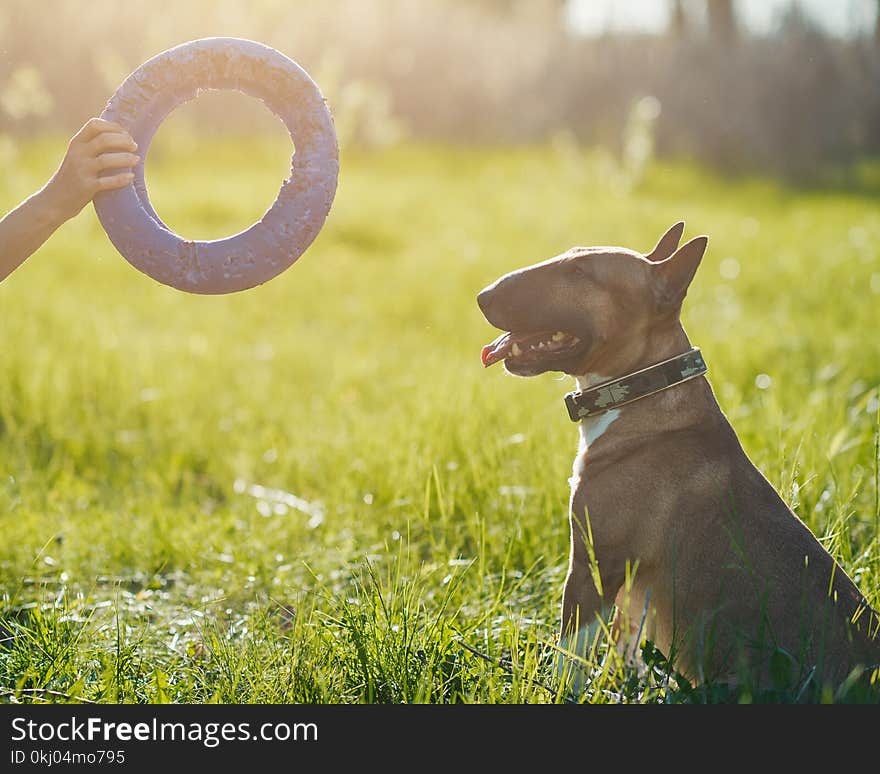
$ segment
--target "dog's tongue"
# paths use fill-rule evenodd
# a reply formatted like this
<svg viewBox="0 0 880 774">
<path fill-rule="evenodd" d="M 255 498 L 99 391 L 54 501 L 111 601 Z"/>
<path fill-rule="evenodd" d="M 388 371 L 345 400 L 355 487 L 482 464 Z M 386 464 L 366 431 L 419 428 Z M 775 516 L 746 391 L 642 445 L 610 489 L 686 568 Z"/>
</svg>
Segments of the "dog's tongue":
<svg viewBox="0 0 880 774">
<path fill-rule="evenodd" d="M 481 353 L 481 360 L 484 367 L 488 367 L 504 359 L 509 355 L 515 340 L 513 333 L 504 333 L 497 338 L 492 342 L 483 347 Z"/>
</svg>

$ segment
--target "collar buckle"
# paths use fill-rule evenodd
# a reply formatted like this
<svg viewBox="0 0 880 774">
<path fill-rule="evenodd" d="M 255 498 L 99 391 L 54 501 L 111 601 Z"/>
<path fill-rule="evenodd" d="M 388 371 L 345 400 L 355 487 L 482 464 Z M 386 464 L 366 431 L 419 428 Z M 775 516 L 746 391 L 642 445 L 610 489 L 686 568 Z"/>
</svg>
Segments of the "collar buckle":
<svg viewBox="0 0 880 774">
<path fill-rule="evenodd" d="M 565 404 L 570 418 L 572 422 L 578 422 L 582 418 L 579 414 L 579 410 L 575 398 L 579 393 L 575 391 L 567 393 L 564 397 Z"/>
</svg>

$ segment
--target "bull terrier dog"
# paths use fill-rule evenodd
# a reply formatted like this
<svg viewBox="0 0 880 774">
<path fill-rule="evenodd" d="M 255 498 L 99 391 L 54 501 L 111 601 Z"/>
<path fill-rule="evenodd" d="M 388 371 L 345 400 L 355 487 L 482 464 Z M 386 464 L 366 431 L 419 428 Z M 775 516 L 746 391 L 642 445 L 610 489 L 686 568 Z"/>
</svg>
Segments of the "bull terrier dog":
<svg viewBox="0 0 880 774">
<path fill-rule="evenodd" d="M 683 300 L 707 247 L 708 237 L 699 236 L 679 247 L 685 223 L 674 224 L 647 255 L 621 247 L 575 247 L 562 255 L 504 275 L 479 293 L 478 304 L 489 323 L 505 332 L 481 351 L 485 367 L 501 361 L 510 374 L 527 377 L 554 370 L 576 377 L 578 390 L 564 397 L 570 419 L 579 425 L 579 443 L 570 484 L 570 555 L 562 602 L 560 649 L 574 656 L 586 654 L 598 630 L 607 632 L 620 651 L 633 653 L 641 638 L 650 639 L 690 681 L 766 685 L 778 676 L 780 658 L 795 678 L 837 684 L 858 669 L 873 669 L 880 661 L 880 619 L 850 578 L 747 457 L 705 377 L 707 366 L 699 349 L 692 346 L 679 319 Z M 572 657 L 564 668 L 569 686 L 583 687 Z"/>
</svg>

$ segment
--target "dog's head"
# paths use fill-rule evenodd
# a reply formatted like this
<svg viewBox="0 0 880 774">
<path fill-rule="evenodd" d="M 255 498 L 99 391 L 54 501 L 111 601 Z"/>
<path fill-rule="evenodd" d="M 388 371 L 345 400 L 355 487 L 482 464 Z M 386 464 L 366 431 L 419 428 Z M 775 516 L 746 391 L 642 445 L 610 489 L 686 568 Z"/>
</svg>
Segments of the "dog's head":
<svg viewBox="0 0 880 774">
<path fill-rule="evenodd" d="M 648 255 L 621 247 L 576 247 L 555 258 L 506 274 L 479 293 L 477 301 L 488 322 L 507 332 L 482 349 L 482 361 L 486 367 L 503 360 L 507 371 L 520 376 L 532 376 L 551 370 L 577 375 L 600 370 L 611 349 L 618 354 L 629 348 L 639 351 L 651 330 L 664 323 L 677 322 L 683 300 L 709 241 L 702 235 L 679 247 L 685 223 L 678 222 L 667 231 Z"/>
</svg>

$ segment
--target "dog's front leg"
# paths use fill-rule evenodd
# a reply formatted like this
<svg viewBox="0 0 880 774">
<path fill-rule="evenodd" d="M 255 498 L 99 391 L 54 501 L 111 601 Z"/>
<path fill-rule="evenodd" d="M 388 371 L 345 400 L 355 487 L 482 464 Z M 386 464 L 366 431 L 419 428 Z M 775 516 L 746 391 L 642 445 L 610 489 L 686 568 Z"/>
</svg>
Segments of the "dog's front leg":
<svg viewBox="0 0 880 774">
<path fill-rule="evenodd" d="M 599 573 L 594 559 L 590 562 L 573 550 L 563 591 L 562 614 L 557 671 L 560 678 L 572 693 L 579 694 L 584 690 L 589 675 L 586 660 L 600 640 L 608 631 L 608 621 L 618 587 L 609 588 Z"/>
</svg>

